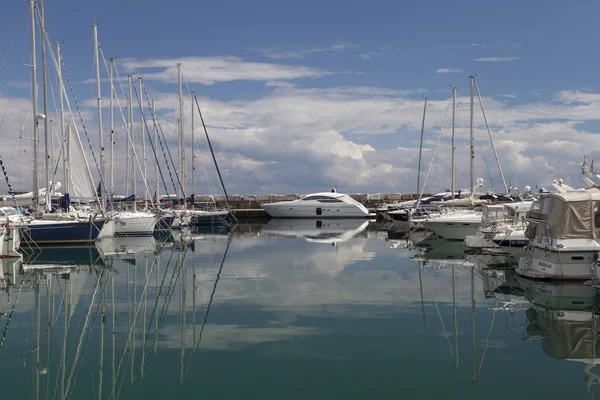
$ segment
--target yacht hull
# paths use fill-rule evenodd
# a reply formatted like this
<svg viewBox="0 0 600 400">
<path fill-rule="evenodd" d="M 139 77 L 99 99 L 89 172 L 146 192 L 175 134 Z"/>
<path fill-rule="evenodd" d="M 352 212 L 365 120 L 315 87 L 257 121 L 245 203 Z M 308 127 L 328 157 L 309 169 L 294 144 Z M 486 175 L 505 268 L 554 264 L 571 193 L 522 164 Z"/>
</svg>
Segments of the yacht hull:
<svg viewBox="0 0 600 400">
<path fill-rule="evenodd" d="M 516 273 L 523 276 L 536 279 L 571 280 L 589 280 L 592 276 L 592 266 L 597 250 L 590 249 L 588 250 L 579 249 L 570 251 L 563 248 L 560 252 L 553 248 L 548 249 L 532 246 L 526 256 L 520 258 Z"/>
<path fill-rule="evenodd" d="M 115 236 L 152 236 L 158 217 L 150 214 L 140 215 L 133 214 L 131 215 L 120 215 L 115 218 Z"/>
<path fill-rule="evenodd" d="M 271 217 L 276 218 L 357 218 L 367 218 L 374 217 L 374 214 L 365 213 L 363 210 L 353 205 L 340 204 L 340 205 L 326 205 L 318 206 L 293 204 L 295 205 L 289 205 L 273 203 L 274 204 L 265 204 L 261 206 Z"/>
<path fill-rule="evenodd" d="M 25 244 L 49 245 L 72 244 L 86 244 L 93 243 L 98 237 L 104 225 L 105 220 L 69 221 L 49 221 L 35 220 L 21 227 L 21 247 Z"/>
<path fill-rule="evenodd" d="M 481 222 L 476 222 L 460 221 L 456 222 L 438 221 L 434 220 L 430 220 L 425 223 L 425 227 L 430 230 L 438 236 L 448 240 L 463 240 L 468 236 L 476 234 Z"/>
</svg>

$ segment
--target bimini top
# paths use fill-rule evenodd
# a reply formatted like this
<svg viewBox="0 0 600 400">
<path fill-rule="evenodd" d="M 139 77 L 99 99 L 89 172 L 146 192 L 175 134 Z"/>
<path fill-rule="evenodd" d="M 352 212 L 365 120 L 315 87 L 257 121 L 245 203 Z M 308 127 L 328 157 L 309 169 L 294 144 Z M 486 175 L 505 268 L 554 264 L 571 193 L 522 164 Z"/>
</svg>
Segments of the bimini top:
<svg viewBox="0 0 600 400">
<path fill-rule="evenodd" d="M 535 220 L 530 223 L 531 228 L 535 228 L 535 236 L 542 236 L 550 238 L 563 239 L 583 238 L 588 239 L 600 237 L 600 191 L 596 190 L 588 190 L 584 191 L 561 193 L 544 195 L 540 200 L 539 210 L 535 206 Z"/>
</svg>

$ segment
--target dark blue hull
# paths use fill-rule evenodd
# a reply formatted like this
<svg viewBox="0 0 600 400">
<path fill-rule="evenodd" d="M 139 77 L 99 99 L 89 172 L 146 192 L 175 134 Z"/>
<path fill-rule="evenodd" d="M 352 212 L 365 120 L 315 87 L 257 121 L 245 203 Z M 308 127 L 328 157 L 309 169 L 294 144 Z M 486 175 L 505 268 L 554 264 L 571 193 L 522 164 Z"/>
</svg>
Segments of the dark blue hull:
<svg viewBox="0 0 600 400">
<path fill-rule="evenodd" d="M 47 223 L 32 225 L 28 225 L 22 229 L 21 240 L 22 246 L 25 244 L 49 245 L 79 244 L 84 245 L 92 244 L 97 238 L 104 224 L 103 220 L 97 221 L 76 221 L 65 223 L 57 223 L 53 221 L 48 221 Z"/>
</svg>

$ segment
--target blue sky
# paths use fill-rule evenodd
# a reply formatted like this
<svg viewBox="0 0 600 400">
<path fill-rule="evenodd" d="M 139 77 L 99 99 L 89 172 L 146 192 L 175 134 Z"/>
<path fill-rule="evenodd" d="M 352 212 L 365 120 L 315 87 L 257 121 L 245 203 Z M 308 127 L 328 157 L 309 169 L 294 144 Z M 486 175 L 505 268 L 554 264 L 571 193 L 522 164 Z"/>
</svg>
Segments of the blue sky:
<svg viewBox="0 0 600 400">
<path fill-rule="evenodd" d="M 429 96 L 425 159 L 428 165 L 452 85 L 458 86 L 459 185 L 468 186 L 464 144 L 468 130 L 468 76 L 475 73 L 507 176 L 521 185 L 547 185 L 559 177 L 580 187 L 579 167 L 584 155 L 593 155 L 600 111 L 600 98 L 596 75 L 598 26 L 593 19 L 600 11 L 600 5 L 557 1 L 505 2 L 462 1 L 458 2 L 326 1 L 282 2 L 268 1 L 176 2 L 172 8 L 158 2 L 121 1 L 96 2 L 65 1 L 46 4 L 46 21 L 51 39 L 62 41 L 64 60 L 92 132 L 94 128 L 93 46 L 90 24 L 97 21 L 103 54 L 117 57 L 121 74 L 133 71 L 144 76 L 149 93 L 160 100 L 162 120 L 171 131 L 176 124 L 176 85 L 173 79 L 173 65 L 181 60 L 186 82 L 198 95 L 231 191 L 238 193 L 306 192 L 328 188 L 337 181 L 340 189 L 358 192 L 413 191 L 416 179 L 416 160 L 423 96 Z M 14 129 L 22 129 L 27 111 L 29 69 L 21 65 L 29 61 L 27 9 L 19 22 L 25 1 L 11 1 L 0 16 L 0 53 L 18 21 L 16 34 L 7 51 L 0 54 L 0 116 L 9 114 L 0 128 L 2 137 L 16 140 L 15 147 L 26 149 L 27 144 L 14 138 Z M 477 175 L 499 182 L 482 119 L 477 116 Z M 447 128 L 428 185 L 433 192 L 448 186 L 449 153 Z M 8 168 L 14 180 L 30 182 L 13 152 L 1 156 L 20 167 Z M 198 148 L 198 160 L 207 155 Z M 201 181 L 196 186 L 208 190 Z"/>
</svg>

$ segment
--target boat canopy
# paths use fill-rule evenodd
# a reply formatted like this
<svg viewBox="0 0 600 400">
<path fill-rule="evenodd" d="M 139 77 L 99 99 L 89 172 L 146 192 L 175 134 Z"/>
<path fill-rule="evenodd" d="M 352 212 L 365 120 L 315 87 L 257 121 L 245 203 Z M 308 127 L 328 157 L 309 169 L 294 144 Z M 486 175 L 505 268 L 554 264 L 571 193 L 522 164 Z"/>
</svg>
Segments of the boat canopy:
<svg viewBox="0 0 600 400">
<path fill-rule="evenodd" d="M 571 192 L 545 195 L 540 199 L 539 212 L 536 207 L 532 207 L 532 212 L 538 220 L 535 224 L 535 236 L 542 236 L 559 239 L 585 238 L 590 239 L 600 237 L 600 191 L 583 191 L 581 192 Z"/>
</svg>

